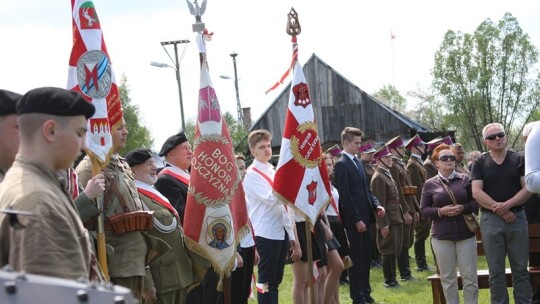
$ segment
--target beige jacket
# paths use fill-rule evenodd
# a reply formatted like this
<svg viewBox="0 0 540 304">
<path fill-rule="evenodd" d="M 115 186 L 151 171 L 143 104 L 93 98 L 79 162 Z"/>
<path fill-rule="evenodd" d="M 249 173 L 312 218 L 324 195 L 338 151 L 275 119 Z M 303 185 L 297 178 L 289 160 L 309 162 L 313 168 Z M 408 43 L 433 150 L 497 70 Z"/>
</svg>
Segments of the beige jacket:
<svg viewBox="0 0 540 304">
<path fill-rule="evenodd" d="M 18 215 L 18 220 L 24 227 L 15 228 L 10 225 L 9 215 L 0 214 L 0 266 L 8 264 L 16 271 L 24 271 L 31 273 L 69 279 L 88 278 L 90 263 L 90 244 L 88 232 L 83 226 L 73 202 L 57 178 L 56 173 L 38 164 L 27 161 L 18 155 L 13 165 L 10 169 L 0 187 L 0 209 L 10 208 L 16 210 L 33 212 L 33 216 Z"/>
</svg>

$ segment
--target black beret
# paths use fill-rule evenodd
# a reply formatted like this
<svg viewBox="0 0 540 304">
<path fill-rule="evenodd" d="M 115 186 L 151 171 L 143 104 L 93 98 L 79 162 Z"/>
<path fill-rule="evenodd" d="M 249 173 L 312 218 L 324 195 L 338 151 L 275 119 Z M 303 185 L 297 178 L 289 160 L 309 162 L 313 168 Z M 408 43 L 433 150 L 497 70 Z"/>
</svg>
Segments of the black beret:
<svg viewBox="0 0 540 304">
<path fill-rule="evenodd" d="M 141 164 L 145 162 L 152 157 L 152 151 L 149 149 L 145 148 L 141 148 L 139 149 L 135 149 L 130 151 L 126 154 L 125 158 L 130 167 Z"/>
<path fill-rule="evenodd" d="M 164 156 L 170 151 L 176 147 L 177 146 L 187 141 L 187 138 L 184 131 L 180 131 L 179 133 L 172 136 L 167 139 L 163 145 L 159 153 L 159 156 L 163 157 Z"/>
<path fill-rule="evenodd" d="M 17 113 L 16 108 L 16 104 L 18 100 L 23 96 L 20 94 L 5 90 L 0 89 L 0 116 L 6 116 L 11 114 L 15 114 Z"/>
<path fill-rule="evenodd" d="M 77 92 L 59 88 L 49 87 L 44 87 L 42 88 L 38 88 L 28 91 L 17 103 L 17 111 L 18 115 L 34 113 L 48 114 L 58 116 L 75 116 L 84 115 L 87 119 L 93 116 L 95 112 L 95 108 L 93 104 L 85 100 L 81 94 Z"/>
</svg>

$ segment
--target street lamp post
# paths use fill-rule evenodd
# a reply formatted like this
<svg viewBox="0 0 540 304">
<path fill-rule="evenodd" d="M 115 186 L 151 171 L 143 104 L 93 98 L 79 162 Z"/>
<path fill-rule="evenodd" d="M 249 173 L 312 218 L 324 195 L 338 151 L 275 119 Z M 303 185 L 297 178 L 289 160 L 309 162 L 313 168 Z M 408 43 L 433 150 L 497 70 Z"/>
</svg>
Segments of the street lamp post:
<svg viewBox="0 0 540 304">
<path fill-rule="evenodd" d="M 235 88 L 237 105 L 238 119 L 238 125 L 243 128 L 244 126 L 243 118 L 243 114 L 239 96 L 238 81 L 237 72 L 236 61 L 236 57 L 239 53 L 234 52 L 229 55 L 231 56 L 233 60 L 234 72 Z"/>
<path fill-rule="evenodd" d="M 173 67 L 165 63 L 161 63 L 151 62 L 151 65 L 158 67 L 171 67 L 175 69 L 178 88 L 179 96 L 180 108 L 182 125 L 182 130 L 185 130 L 185 124 L 183 104 L 183 100 L 181 84 L 180 69 L 180 63 L 178 57 L 178 44 L 189 43 L 189 40 L 178 40 L 176 41 L 169 41 L 161 42 L 161 45 L 165 48 L 166 45 L 173 45 L 175 53 L 175 66 Z"/>
</svg>

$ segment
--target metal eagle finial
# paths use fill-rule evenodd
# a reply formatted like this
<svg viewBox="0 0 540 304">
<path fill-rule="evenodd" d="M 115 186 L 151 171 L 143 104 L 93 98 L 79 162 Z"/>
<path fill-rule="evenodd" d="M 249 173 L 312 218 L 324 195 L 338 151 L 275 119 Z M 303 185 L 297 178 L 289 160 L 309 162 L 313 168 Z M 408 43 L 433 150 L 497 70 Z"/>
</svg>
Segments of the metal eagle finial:
<svg viewBox="0 0 540 304">
<path fill-rule="evenodd" d="M 196 21 L 193 25 L 193 31 L 195 32 L 199 32 L 204 30 L 205 29 L 205 25 L 202 21 L 201 17 L 204 13 L 206 9 L 206 6 L 207 0 L 203 0 L 200 7 L 196 0 L 192 3 L 188 0 L 186 0 L 189 9 L 191 14 L 195 16 Z"/>
</svg>

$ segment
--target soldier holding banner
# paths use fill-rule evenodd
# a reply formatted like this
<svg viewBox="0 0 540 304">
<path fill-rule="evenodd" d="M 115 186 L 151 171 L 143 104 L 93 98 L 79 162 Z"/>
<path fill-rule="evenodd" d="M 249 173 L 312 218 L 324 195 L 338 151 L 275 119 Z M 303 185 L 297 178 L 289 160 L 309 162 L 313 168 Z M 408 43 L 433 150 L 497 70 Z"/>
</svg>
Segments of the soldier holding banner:
<svg viewBox="0 0 540 304">
<path fill-rule="evenodd" d="M 26 93 L 17 104 L 17 108 L 20 137 L 19 153 L 0 187 L 0 209 L 8 208 L 18 212 L 27 212 L 31 214 L 18 215 L 14 221 L 12 215 L 0 214 L 0 267 L 9 264 L 13 270 L 62 278 L 71 279 L 89 278 L 91 256 L 89 236 L 80 219 L 72 200 L 58 179 L 56 172 L 71 167 L 83 148 L 87 127 L 87 121 L 95 112 L 94 106 L 77 93 L 58 88 L 37 88 Z"/>
<path fill-rule="evenodd" d="M 119 156 L 118 152 L 125 147 L 128 133 L 125 122 L 122 118 L 111 130 L 113 146 L 113 154 L 110 158 L 109 164 L 102 171 L 106 180 L 106 184 L 104 193 L 105 235 L 106 243 L 114 248 L 114 254 L 108 262 L 109 273 L 111 282 L 131 289 L 137 299 L 142 300 L 143 279 L 145 275 L 145 256 L 147 252 L 147 244 L 139 226 L 134 231 L 117 231 L 111 220 L 115 215 L 119 216 L 138 211 L 142 211 L 142 204 L 136 188 L 132 172 L 125 159 Z M 86 185 L 92 177 L 92 164 L 90 159 L 87 155 L 79 164 L 76 169 L 81 185 Z M 97 219 L 88 213 L 83 219 L 90 217 L 89 227 L 96 226 L 93 222 Z"/>
</svg>

